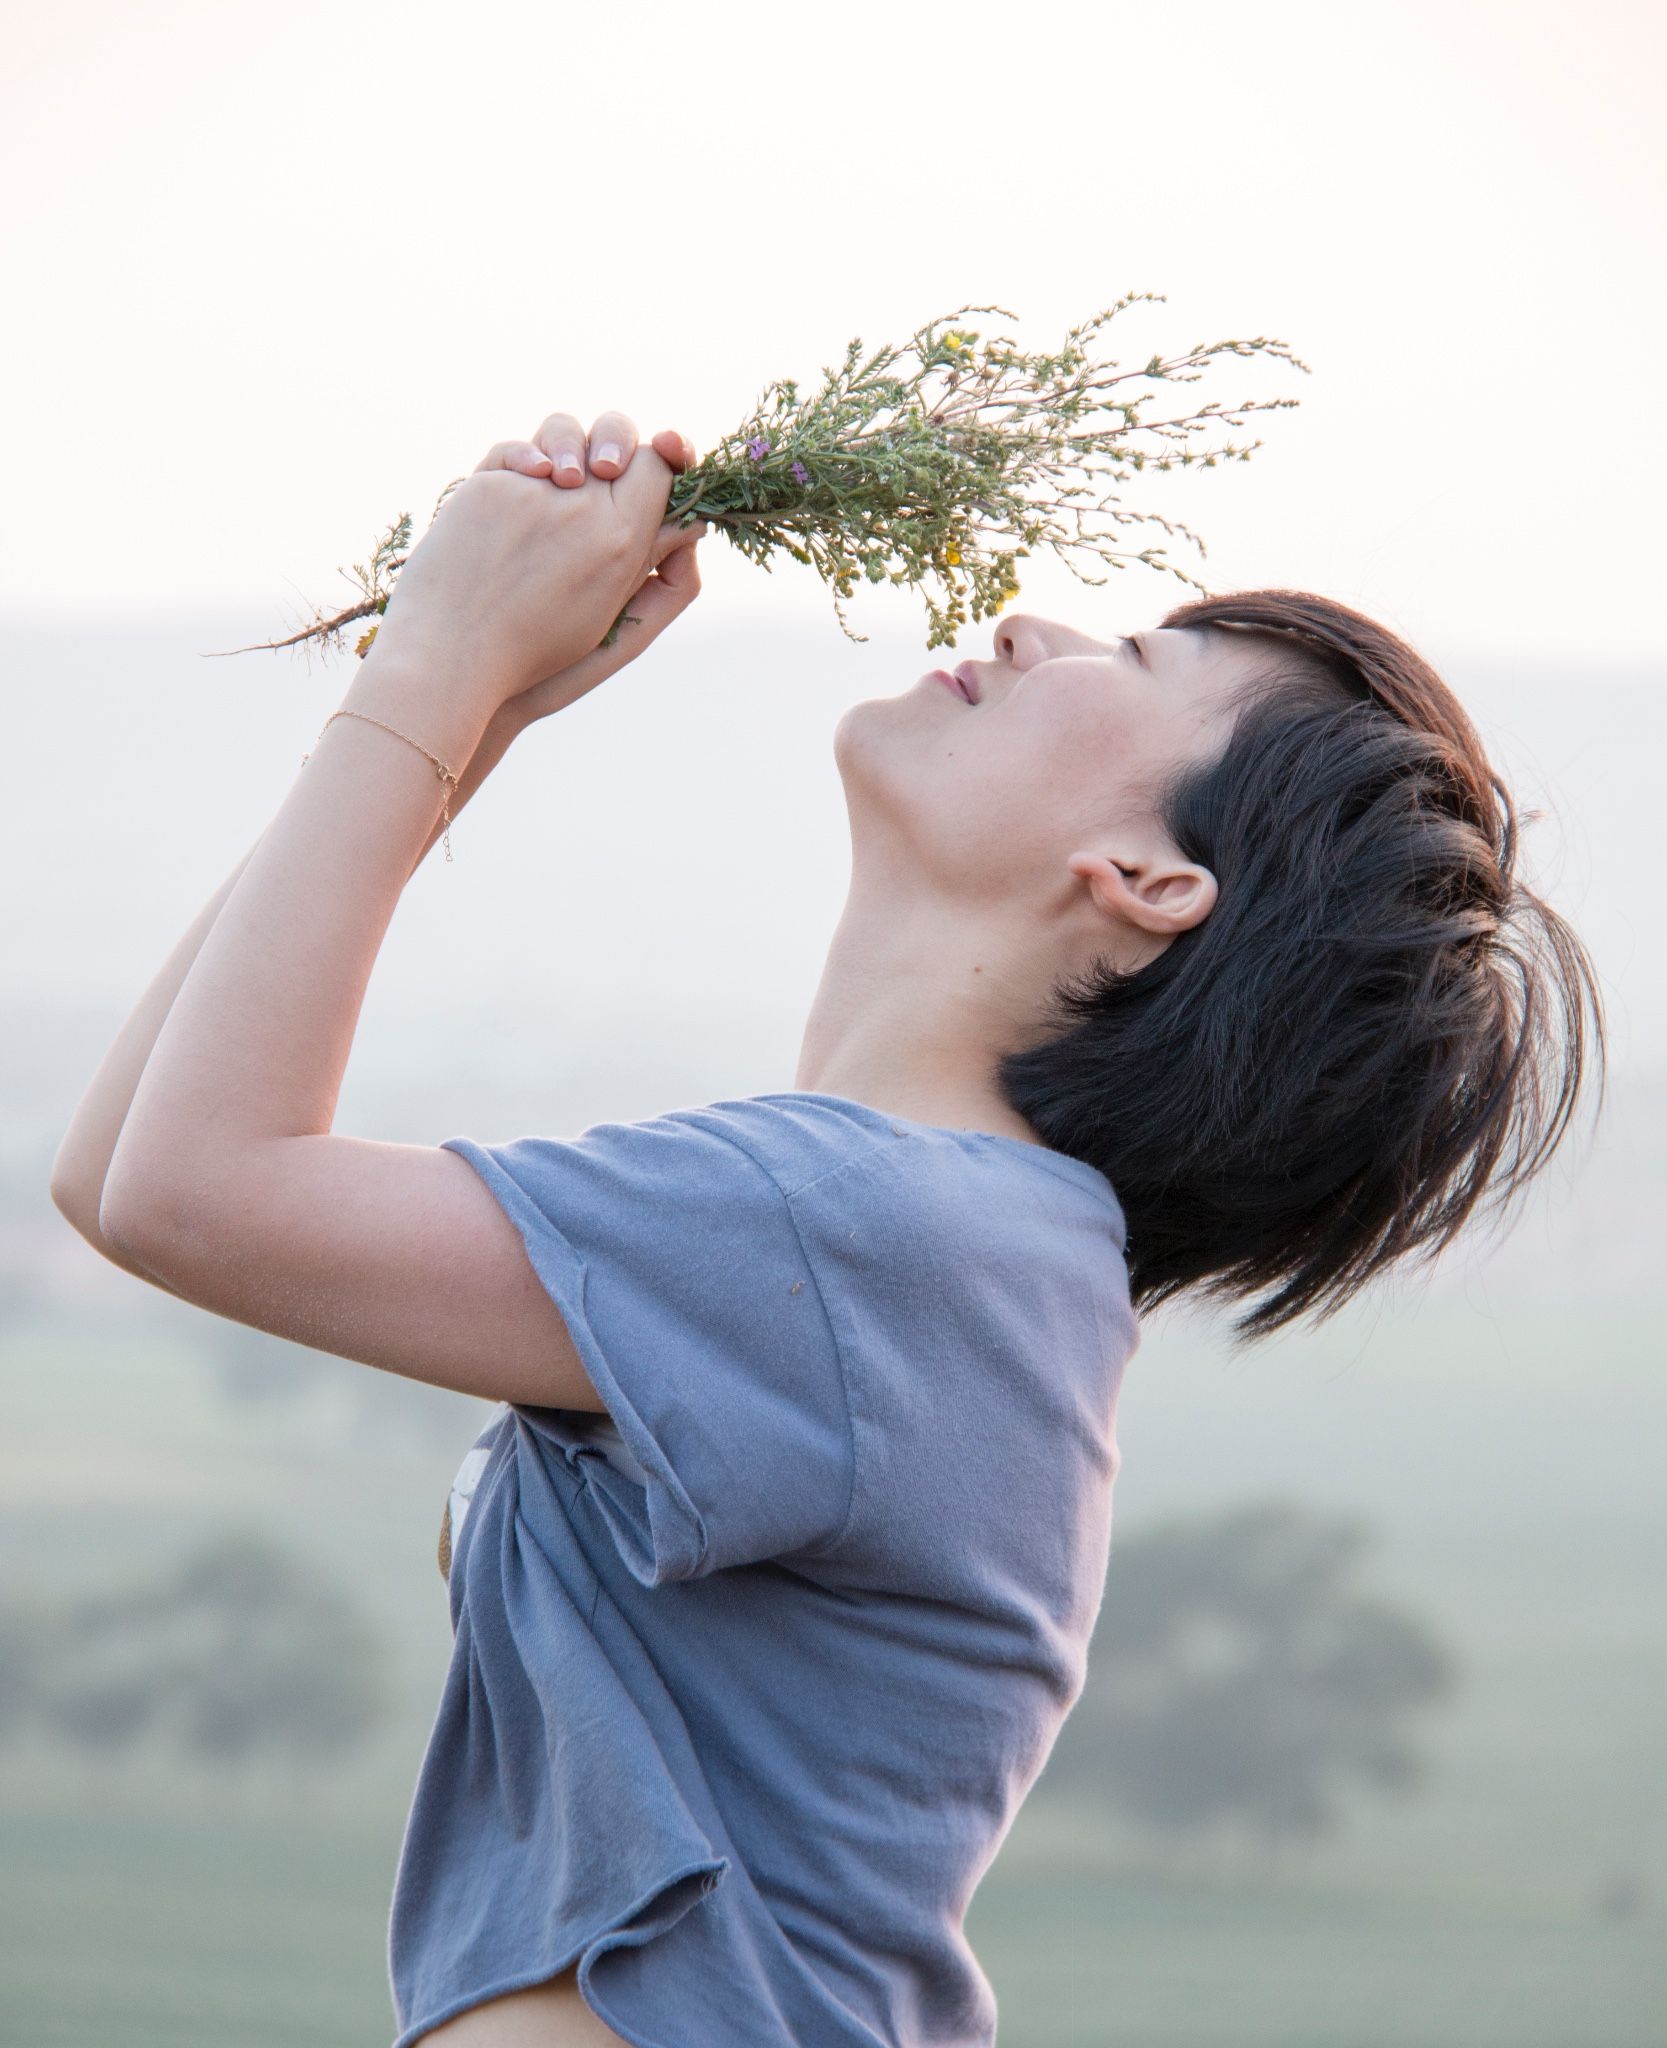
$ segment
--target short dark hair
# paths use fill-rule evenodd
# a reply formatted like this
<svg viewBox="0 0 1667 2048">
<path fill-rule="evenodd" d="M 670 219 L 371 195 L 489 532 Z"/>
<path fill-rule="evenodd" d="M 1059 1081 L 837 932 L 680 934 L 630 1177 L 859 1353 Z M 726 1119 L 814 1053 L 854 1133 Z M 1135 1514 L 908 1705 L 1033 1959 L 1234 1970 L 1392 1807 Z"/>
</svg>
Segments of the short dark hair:
<svg viewBox="0 0 1667 2048">
<path fill-rule="evenodd" d="M 1101 962 L 1052 989 L 1054 1025 L 1044 1041 L 999 1058 L 998 1088 L 1044 1142 L 1103 1171 L 1125 1210 L 1132 1301 L 1143 1313 L 1191 1288 L 1212 1299 L 1256 1301 L 1232 1326 L 1236 1340 L 1253 1341 L 1309 1313 L 1322 1322 L 1398 1259 L 1435 1257 L 1479 1205 L 1496 1210 L 1544 1166 L 1568 1129 L 1589 1061 L 1602 1077 L 1606 1024 L 1593 964 L 1567 923 L 1516 877 L 1518 814 L 1468 718 L 1443 680 L 1398 636 L 1344 605 L 1307 593 L 1272 588 L 1203 599 L 1172 609 L 1163 626 L 1246 632 L 1258 656 L 1216 761 L 1181 769 L 1160 795 L 1159 816 L 1182 855 L 1215 873 L 1220 891 L 1211 913 L 1136 972 Z"/>
</svg>

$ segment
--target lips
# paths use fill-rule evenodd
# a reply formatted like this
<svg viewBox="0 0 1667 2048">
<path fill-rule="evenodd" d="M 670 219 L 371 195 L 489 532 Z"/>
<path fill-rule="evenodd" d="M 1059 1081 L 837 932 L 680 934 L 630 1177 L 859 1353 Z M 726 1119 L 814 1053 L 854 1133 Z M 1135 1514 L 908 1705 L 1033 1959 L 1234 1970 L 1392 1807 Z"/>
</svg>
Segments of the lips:
<svg viewBox="0 0 1667 2048">
<path fill-rule="evenodd" d="M 953 674 L 969 704 L 976 705 L 980 700 L 980 691 L 978 679 L 970 662 L 965 661 L 957 665 Z"/>
<path fill-rule="evenodd" d="M 973 701 L 967 694 L 964 684 L 957 676 L 940 668 L 930 672 L 931 678 L 937 680 L 945 687 L 968 703 Z"/>
</svg>

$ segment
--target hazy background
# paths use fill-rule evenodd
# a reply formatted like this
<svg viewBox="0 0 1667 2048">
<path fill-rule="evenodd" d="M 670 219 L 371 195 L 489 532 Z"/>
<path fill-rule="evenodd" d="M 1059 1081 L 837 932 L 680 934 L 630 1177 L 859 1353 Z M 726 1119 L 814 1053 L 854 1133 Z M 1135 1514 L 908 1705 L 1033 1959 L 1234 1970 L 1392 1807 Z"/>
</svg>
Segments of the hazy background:
<svg viewBox="0 0 1667 2048">
<path fill-rule="evenodd" d="M 1667 1985 L 1662 1199 L 1667 1192 L 1667 1010 L 1656 881 L 1663 751 L 1660 16 L 1644 5 L 883 8 L 645 7 L 591 18 L 525 6 L 191 6 L 65 6 L 11 25 L 0 113 L 8 316 L 1 334 L 0 648 L 10 729 L 0 949 L 0 2039 L 200 2048 L 391 2040 L 382 1944 L 401 1823 L 444 1671 L 449 1625 L 433 1548 L 446 1487 L 486 1410 L 191 1310 L 98 1259 L 47 1200 L 50 1160 L 95 1065 L 174 940 L 269 819 L 348 676 L 344 661 L 200 655 L 294 628 L 387 523 L 556 407 L 716 438 L 775 376 L 812 380 L 858 334 L 872 347 L 970 301 L 1003 304 L 1032 348 L 1131 289 L 1169 295 L 1114 322 L 1125 361 L 1238 334 L 1286 339 L 1314 375 L 1253 358 L 1213 371 L 1197 397 L 1299 396 L 1250 463 L 1175 480 L 1166 502 L 1208 539 L 1207 583 L 1319 589 L 1405 632 L 1459 689 L 1528 809 L 1530 870 L 1591 945 L 1610 1005 L 1614 1067 L 1606 1120 L 1571 1143 L 1513 1232 L 1243 1359 L 1201 1318 L 1153 1319 L 1124 1394 L 1113 1562 L 1089 1690 L 975 1902 L 968 1929 L 1000 1995 L 1005 2048 L 1659 2048 Z M 842 709 L 931 667 L 917 599 L 863 588 L 848 642 L 808 569 L 760 575 L 711 538 L 700 605 L 633 668 L 524 740 L 407 891 L 368 994 L 337 1128 L 383 1139 L 502 1138 L 793 1085 L 801 1021 L 844 890 L 848 841 L 829 737 Z M 1153 622 L 1185 588 L 1140 568 L 1096 592 L 1033 560 L 1019 605 L 1110 633 Z M 1320 1686 L 1310 1650 L 1342 1632 L 1362 1645 L 1353 1688 Z M 1299 1589 L 1274 1613 L 1242 1575 L 1268 1541 Z"/>
</svg>

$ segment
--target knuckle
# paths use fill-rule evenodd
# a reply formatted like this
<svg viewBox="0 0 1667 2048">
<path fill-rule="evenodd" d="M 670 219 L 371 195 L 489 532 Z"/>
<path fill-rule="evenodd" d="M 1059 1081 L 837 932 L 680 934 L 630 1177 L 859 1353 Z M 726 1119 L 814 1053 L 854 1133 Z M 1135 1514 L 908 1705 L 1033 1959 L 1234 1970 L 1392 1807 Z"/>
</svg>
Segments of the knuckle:
<svg viewBox="0 0 1667 2048">
<path fill-rule="evenodd" d="M 582 456 L 585 446 L 585 434 L 577 419 L 568 414 L 552 414 L 543 422 L 534 438 L 535 446 L 558 463 L 563 455 Z"/>
<path fill-rule="evenodd" d="M 632 461 L 637 439 L 634 424 L 619 413 L 607 413 L 600 416 L 592 426 L 589 437 L 589 448 L 592 464 L 602 460 L 615 464 L 623 471 Z"/>
</svg>

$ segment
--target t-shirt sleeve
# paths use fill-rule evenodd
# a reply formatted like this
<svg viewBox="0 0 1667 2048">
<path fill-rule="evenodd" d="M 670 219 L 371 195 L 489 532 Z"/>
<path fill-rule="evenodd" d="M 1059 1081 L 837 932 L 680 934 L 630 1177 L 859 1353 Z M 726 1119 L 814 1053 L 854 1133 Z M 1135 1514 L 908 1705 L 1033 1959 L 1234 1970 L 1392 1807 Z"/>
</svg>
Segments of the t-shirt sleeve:
<svg viewBox="0 0 1667 2048">
<path fill-rule="evenodd" d="M 644 1514 L 611 1518 L 627 1566 L 646 1586 L 699 1577 L 718 1569 L 831 1547 L 845 1526 L 854 1486 L 853 1434 L 842 1361 L 786 1195 L 771 1174 L 733 1139 L 673 1114 L 637 1123 L 601 1123 L 568 1140 L 526 1137 L 490 1146 L 462 1136 L 444 1142 L 473 1166 L 520 1233 L 531 1265 L 560 1313 L 595 1389 L 643 1476 Z"/>
</svg>

